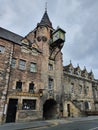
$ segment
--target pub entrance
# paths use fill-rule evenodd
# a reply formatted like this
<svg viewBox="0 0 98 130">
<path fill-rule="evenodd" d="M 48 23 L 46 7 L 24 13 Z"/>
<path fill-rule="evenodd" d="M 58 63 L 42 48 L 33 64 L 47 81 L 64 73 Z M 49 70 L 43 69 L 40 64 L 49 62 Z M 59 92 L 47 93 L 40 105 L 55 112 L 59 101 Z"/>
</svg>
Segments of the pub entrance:
<svg viewBox="0 0 98 130">
<path fill-rule="evenodd" d="M 8 109 L 7 110 L 6 123 L 15 122 L 16 116 L 17 107 L 18 99 L 9 99 Z"/>
</svg>

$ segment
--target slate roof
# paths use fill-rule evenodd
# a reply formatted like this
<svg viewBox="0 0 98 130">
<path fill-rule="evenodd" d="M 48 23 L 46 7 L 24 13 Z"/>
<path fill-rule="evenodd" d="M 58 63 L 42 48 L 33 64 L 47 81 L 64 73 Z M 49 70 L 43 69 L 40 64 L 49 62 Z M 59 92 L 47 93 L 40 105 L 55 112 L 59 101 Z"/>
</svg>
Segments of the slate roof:
<svg viewBox="0 0 98 130">
<path fill-rule="evenodd" d="M 23 38 L 23 37 L 10 31 L 0 27 L 0 38 L 7 39 L 5 40 L 11 41 L 17 44 L 21 45 L 21 41 Z"/>
<path fill-rule="evenodd" d="M 47 12 L 46 10 L 39 24 L 40 25 L 47 26 L 51 28 L 52 28 L 52 24 L 47 13 Z"/>
</svg>

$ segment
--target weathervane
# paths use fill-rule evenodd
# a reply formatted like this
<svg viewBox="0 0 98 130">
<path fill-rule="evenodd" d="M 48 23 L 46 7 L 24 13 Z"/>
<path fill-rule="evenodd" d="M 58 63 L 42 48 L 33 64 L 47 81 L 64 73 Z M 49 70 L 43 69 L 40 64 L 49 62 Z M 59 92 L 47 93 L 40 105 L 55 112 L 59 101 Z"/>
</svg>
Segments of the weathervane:
<svg viewBox="0 0 98 130">
<path fill-rule="evenodd" d="M 45 12 L 47 12 L 47 0 L 45 3 Z"/>
<path fill-rule="evenodd" d="M 70 59 L 70 64 L 72 64 L 72 61 Z"/>
</svg>

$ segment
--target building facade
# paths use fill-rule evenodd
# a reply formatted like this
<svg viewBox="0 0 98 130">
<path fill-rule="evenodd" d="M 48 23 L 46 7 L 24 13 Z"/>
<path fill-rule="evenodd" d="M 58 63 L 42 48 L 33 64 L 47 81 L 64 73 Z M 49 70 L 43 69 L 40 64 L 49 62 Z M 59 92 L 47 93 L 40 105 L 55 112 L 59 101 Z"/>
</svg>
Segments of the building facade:
<svg viewBox="0 0 98 130">
<path fill-rule="evenodd" d="M 63 103 L 64 109 L 63 116 L 68 117 L 70 116 L 75 117 L 89 115 L 98 115 L 98 82 L 94 79 L 94 75 L 92 71 L 88 73 L 85 67 L 84 68 L 82 71 L 80 67 L 79 68 L 79 64 L 75 69 L 72 64 L 71 62 L 70 64 L 64 67 L 64 72 L 63 89 Z"/>
<path fill-rule="evenodd" d="M 93 73 L 87 73 L 86 69 L 82 71 L 79 67 L 75 68 L 71 64 L 67 66 L 63 67 L 62 58 L 62 54 L 61 50 L 64 44 L 65 38 L 65 31 L 60 28 L 54 29 L 46 11 L 45 12 L 41 20 L 37 25 L 35 29 L 29 33 L 24 37 L 18 35 L 5 29 L 0 28 L 0 123 L 7 122 L 14 122 L 27 121 L 39 119 L 47 119 L 63 117 L 74 116 L 80 116 L 85 114 L 86 110 L 93 111 L 98 111 L 98 81 L 94 79 Z"/>
<path fill-rule="evenodd" d="M 56 118 L 59 116 L 59 112 L 61 92 L 62 80 L 63 74 L 62 55 L 61 50 L 63 46 L 64 42 L 64 34 L 65 32 L 61 29 L 59 28 L 56 30 L 53 29 L 51 21 L 50 21 L 46 10 L 41 20 L 37 25 L 35 29 L 29 33 L 24 37 L 22 37 L 9 31 L 2 28 L 0 28 L 0 89 L 1 87 L 0 94 L 0 98 L 1 96 L 0 103 L 0 121 L 3 122 L 15 122 L 39 119 L 45 118 L 46 119 L 52 118 Z M 60 32 L 60 38 L 58 37 L 59 33 Z"/>
</svg>

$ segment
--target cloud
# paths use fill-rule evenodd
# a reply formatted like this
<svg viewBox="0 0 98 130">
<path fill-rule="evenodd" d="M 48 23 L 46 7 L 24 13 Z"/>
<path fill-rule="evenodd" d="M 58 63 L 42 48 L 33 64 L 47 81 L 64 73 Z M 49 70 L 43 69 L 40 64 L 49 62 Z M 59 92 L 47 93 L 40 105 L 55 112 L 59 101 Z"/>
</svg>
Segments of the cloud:
<svg viewBox="0 0 98 130">
<path fill-rule="evenodd" d="M 19 34 L 22 34 L 23 35 L 29 32 L 28 31 L 30 31 L 34 29 L 38 21 L 39 22 L 41 16 L 41 17 L 43 12 L 41 13 L 41 11 L 40 10 L 42 10 L 42 7 L 41 4 L 38 3 L 41 3 L 41 0 L 37 0 L 36 2 L 35 0 L 29 0 L 29 3 L 28 0 L 15 0 L 13 1 L 13 0 L 4 0 L 4 1 L 0 0 L 0 5 L 3 5 L 0 7 L 0 19 L 2 20 L 0 21 L 0 25 L 2 25 L 2 27 L 8 28 L 10 30 L 15 32 L 19 32 Z M 41 13 L 41 15 L 39 15 Z M 40 12 L 40 13 L 37 12 Z M 32 25 L 32 28 L 31 28 Z M 38 8 L 38 7 L 40 7 Z M 38 14 L 37 13 L 38 13 Z"/>
<path fill-rule="evenodd" d="M 98 9 L 98 0 L 49 0 L 48 3 L 48 14 L 55 30 L 58 25 L 66 31 L 66 41 L 63 50 L 62 49 L 63 54 L 63 58 L 64 64 L 65 65 L 69 64 L 69 61 L 72 60 L 73 66 L 77 66 L 79 63 L 82 69 L 85 65 L 87 67 L 88 71 L 93 70 L 96 78 L 98 78 L 98 73 L 97 75 L 98 69 L 98 63 L 97 59 L 98 51 L 98 41 L 97 43 L 98 35 L 98 19 L 97 15 Z M 37 24 L 41 19 L 43 15 L 45 8 L 45 0 L 13 0 L 0 0 L 0 25 L 5 28 L 21 35 L 24 36 L 29 32 L 35 28 Z"/>
</svg>

